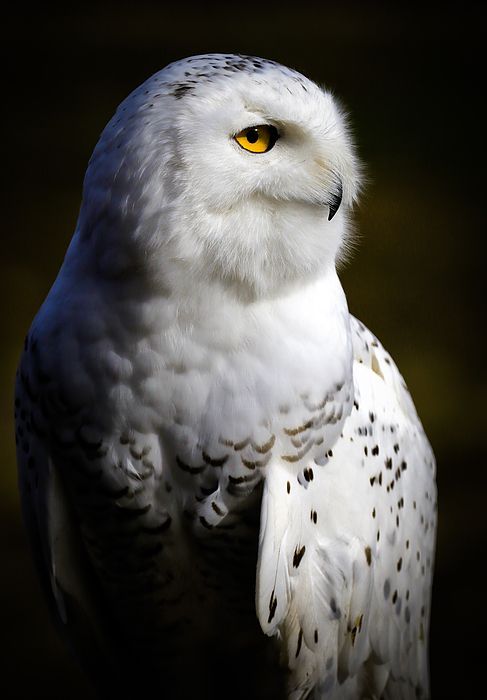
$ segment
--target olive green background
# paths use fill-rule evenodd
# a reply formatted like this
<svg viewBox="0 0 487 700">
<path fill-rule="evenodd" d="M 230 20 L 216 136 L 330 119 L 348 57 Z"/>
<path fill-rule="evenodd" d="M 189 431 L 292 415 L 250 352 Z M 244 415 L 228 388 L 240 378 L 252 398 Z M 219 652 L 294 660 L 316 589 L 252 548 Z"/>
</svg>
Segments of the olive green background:
<svg viewBox="0 0 487 700">
<path fill-rule="evenodd" d="M 335 3 L 269 4 L 261 1 L 197 6 L 182 2 L 169 6 L 158 3 L 80 5 L 77 10 L 18 12 L 3 23 L 3 191 L 0 283 L 1 325 L 0 397 L 2 453 L 0 475 L 1 597 L 2 697 L 92 698 L 92 691 L 51 628 L 34 572 L 19 516 L 12 418 L 12 386 L 23 338 L 60 265 L 76 221 L 84 169 L 101 130 L 125 95 L 164 64 L 187 55 L 217 51 L 260 55 L 289 65 L 331 88 L 349 112 L 359 152 L 366 166 L 367 185 L 356 213 L 356 251 L 341 273 L 351 310 L 375 332 L 395 358 L 408 383 L 438 459 L 439 527 L 431 638 L 432 687 L 434 697 L 473 697 L 483 638 L 485 578 L 480 569 L 486 550 L 486 520 L 485 322 L 482 294 L 485 232 L 482 147 L 485 126 L 480 117 L 480 101 L 486 78 L 479 68 L 484 36 L 480 6 L 461 3 L 452 11 L 446 7 Z"/>
</svg>

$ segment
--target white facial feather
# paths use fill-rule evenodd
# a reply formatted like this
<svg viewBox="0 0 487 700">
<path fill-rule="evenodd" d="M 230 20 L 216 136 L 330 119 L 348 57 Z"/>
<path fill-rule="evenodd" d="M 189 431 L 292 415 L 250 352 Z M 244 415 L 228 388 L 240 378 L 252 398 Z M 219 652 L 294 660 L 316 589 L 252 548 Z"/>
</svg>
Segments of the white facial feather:
<svg viewBox="0 0 487 700">
<path fill-rule="evenodd" d="M 300 74 L 266 60 L 216 55 L 186 59 L 173 64 L 151 77 L 122 103 L 100 138 L 87 171 L 80 223 L 80 236 L 91 233 L 100 269 L 109 276 L 122 274 L 126 265 L 133 265 L 134 254 L 146 263 L 154 284 L 172 287 L 189 277 L 231 287 L 237 295 L 251 298 L 274 295 L 287 286 L 314 278 L 334 263 L 346 239 L 348 213 L 359 189 L 357 163 L 344 119 L 330 94 Z M 243 128 L 269 123 L 279 130 L 279 140 L 269 152 L 256 154 L 243 150 L 233 138 Z M 340 193 L 343 199 L 335 217 L 329 220 L 330 206 Z"/>
</svg>

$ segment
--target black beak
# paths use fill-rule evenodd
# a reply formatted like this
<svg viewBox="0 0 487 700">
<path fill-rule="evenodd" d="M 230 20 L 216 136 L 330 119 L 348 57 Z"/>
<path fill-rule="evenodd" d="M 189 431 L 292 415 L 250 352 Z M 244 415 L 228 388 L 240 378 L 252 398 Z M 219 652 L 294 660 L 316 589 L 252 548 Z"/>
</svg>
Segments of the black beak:
<svg viewBox="0 0 487 700">
<path fill-rule="evenodd" d="M 328 221 L 332 220 L 339 208 L 342 201 L 343 190 L 341 180 L 338 179 L 336 186 L 336 191 L 330 195 L 330 200 L 328 204 L 329 206 L 329 210 Z"/>
</svg>

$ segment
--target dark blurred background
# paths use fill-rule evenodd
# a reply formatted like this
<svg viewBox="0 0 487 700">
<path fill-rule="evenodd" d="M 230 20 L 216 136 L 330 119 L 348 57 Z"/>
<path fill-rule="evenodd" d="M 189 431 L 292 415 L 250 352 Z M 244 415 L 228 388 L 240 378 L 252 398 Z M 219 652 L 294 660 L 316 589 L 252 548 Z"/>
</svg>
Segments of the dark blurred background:
<svg viewBox="0 0 487 700">
<path fill-rule="evenodd" d="M 446 3 L 434 7 L 338 3 L 276 5 L 266 2 L 193 5 L 183 2 L 168 5 L 140 1 L 131 5 L 121 2 L 53 11 L 44 2 L 36 12 L 21 8 L 3 21 L 3 156 L 4 192 L 0 282 L 1 326 L 0 396 L 2 460 L 0 476 L 1 597 L 2 697 L 92 698 L 92 691 L 52 630 L 33 569 L 19 515 L 12 419 L 12 389 L 17 360 L 29 324 L 54 279 L 75 225 L 85 167 L 102 128 L 126 94 L 170 61 L 193 54 L 215 51 L 260 55 L 289 65 L 331 88 L 348 109 L 368 182 L 356 215 L 358 238 L 354 256 L 341 273 L 351 310 L 372 328 L 395 358 L 408 383 L 438 459 L 439 526 L 431 637 L 432 688 L 434 697 L 475 697 L 483 638 L 483 595 L 486 581 L 481 569 L 486 554 L 486 452 L 484 326 L 483 287 L 485 192 L 481 189 L 483 132 L 480 113 L 485 81 L 480 59 L 485 52 L 485 28 L 480 5 L 460 3 L 449 10 Z"/>
</svg>

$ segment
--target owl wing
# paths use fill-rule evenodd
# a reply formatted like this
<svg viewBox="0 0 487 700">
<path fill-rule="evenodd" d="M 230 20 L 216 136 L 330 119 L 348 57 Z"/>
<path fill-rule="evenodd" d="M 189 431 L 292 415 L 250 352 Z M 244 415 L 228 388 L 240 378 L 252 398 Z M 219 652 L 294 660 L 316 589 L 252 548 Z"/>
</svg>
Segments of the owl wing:
<svg viewBox="0 0 487 700">
<path fill-rule="evenodd" d="M 260 549 L 257 577 L 257 607 L 261 626 L 267 634 L 277 634 L 289 672 L 290 698 L 305 698 L 313 687 L 317 698 L 369 697 L 406 698 L 428 696 L 427 641 L 436 516 L 435 459 L 399 370 L 375 337 L 359 322 L 352 317 L 354 406 L 336 443 L 327 447 L 326 459 L 308 465 L 309 480 L 291 480 L 286 464 L 276 461 L 268 466 L 262 505 Z"/>
<path fill-rule="evenodd" d="M 53 374 L 46 373 L 44 359 L 33 335 L 28 337 L 17 375 L 15 409 L 19 487 L 24 521 L 31 544 L 33 556 L 52 617 L 62 636 L 96 686 L 110 698 L 117 688 L 123 693 L 127 680 L 123 671 L 124 651 L 119 622 L 114 613 L 114 602 L 117 598 L 119 579 L 110 587 L 110 574 L 119 561 L 121 551 L 125 565 L 137 571 L 137 582 L 142 590 L 147 589 L 150 569 L 162 545 L 157 540 L 166 534 L 171 518 L 153 498 L 156 468 L 147 457 L 150 446 L 156 454 L 157 442 L 155 435 L 143 435 L 146 444 L 138 445 L 134 436 L 115 440 L 109 435 L 102 436 L 87 420 L 79 406 L 70 403 Z"/>
<path fill-rule="evenodd" d="M 25 352 L 17 375 L 15 407 L 17 452 L 19 487 L 23 517 L 40 581 L 53 619 L 63 638 L 80 659 L 87 672 L 95 679 L 103 678 L 110 660 L 109 646 L 101 621 L 106 617 L 100 591 L 79 531 L 79 520 L 75 516 L 59 470 L 49 451 L 46 428 L 43 423 L 40 391 L 32 380 L 28 357 Z"/>
</svg>

